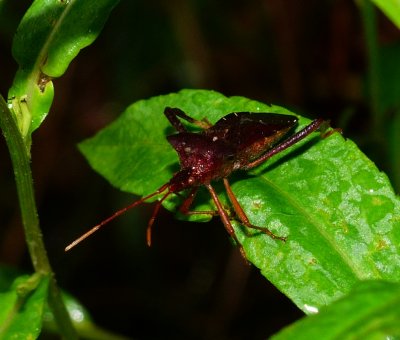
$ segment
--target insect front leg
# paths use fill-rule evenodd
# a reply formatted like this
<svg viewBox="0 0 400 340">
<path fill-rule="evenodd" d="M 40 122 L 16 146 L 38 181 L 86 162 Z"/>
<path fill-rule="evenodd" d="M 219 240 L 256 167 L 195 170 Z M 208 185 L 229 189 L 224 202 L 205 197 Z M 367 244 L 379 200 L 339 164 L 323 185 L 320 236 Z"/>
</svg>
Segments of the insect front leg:
<svg viewBox="0 0 400 340">
<path fill-rule="evenodd" d="M 241 254 L 246 261 L 247 263 L 247 259 L 245 251 L 243 247 L 239 241 L 237 237 L 234 229 L 230 221 L 229 217 L 227 213 L 224 209 L 213 187 L 209 184 L 205 184 L 206 187 L 210 193 L 213 200 L 217 208 L 218 212 L 219 215 L 226 229 L 230 236 L 234 239 L 238 246 L 241 253 Z"/>
<path fill-rule="evenodd" d="M 191 190 L 189 194 L 185 199 L 179 208 L 179 210 L 182 214 L 187 215 L 208 215 L 215 216 L 219 215 L 218 211 L 213 210 L 201 211 L 194 211 L 190 210 L 191 205 L 192 205 L 196 195 L 199 188 L 200 187 L 196 187 Z"/>
<path fill-rule="evenodd" d="M 271 231 L 268 228 L 264 227 L 254 226 L 256 225 L 251 224 L 246 214 L 238 201 L 231 188 L 227 179 L 225 177 L 223 180 L 226 191 L 234 209 L 238 217 L 243 225 L 249 228 L 258 230 L 266 234 L 272 238 L 281 240 L 285 242 L 286 241 L 286 237 L 277 236 Z"/>
<path fill-rule="evenodd" d="M 149 247 L 150 247 L 152 243 L 152 239 L 151 235 L 152 231 L 152 227 L 154 223 L 156 217 L 164 200 L 173 192 L 169 191 L 155 204 L 155 205 L 154 209 L 150 218 L 148 222 L 148 225 L 146 231 L 146 242 Z"/>
<path fill-rule="evenodd" d="M 211 127 L 213 125 L 205 119 L 203 120 L 197 120 L 189 116 L 184 112 L 181 109 L 177 108 L 166 107 L 164 111 L 164 113 L 167 118 L 170 122 L 173 127 L 179 132 L 186 132 L 187 130 L 182 123 L 178 118 L 179 117 L 203 129 L 207 129 Z"/>
</svg>

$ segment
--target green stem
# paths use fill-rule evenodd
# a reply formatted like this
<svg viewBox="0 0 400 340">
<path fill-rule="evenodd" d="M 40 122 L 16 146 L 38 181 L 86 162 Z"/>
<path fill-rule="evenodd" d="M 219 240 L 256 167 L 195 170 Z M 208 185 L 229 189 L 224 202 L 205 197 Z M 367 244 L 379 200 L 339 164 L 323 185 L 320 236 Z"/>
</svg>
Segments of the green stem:
<svg viewBox="0 0 400 340">
<path fill-rule="evenodd" d="M 34 268 L 37 273 L 50 276 L 49 305 L 57 321 L 60 332 L 67 339 L 78 339 L 57 286 L 45 248 L 39 222 L 34 194 L 32 175 L 30 165 L 30 152 L 25 143 L 22 137 L 12 114 L 8 108 L 7 104 L 0 94 L 0 127 L 2 130 L 10 153 L 15 177 L 26 241 Z"/>
<path fill-rule="evenodd" d="M 380 100 L 380 79 L 379 55 L 377 35 L 376 12 L 374 5 L 372 4 L 370 0 L 360 1 L 361 12 L 363 23 L 366 48 L 367 48 L 368 67 L 367 74 L 367 81 L 369 96 L 369 103 L 373 119 L 374 132 L 380 133 L 382 125 L 382 111 L 379 106 Z"/>
</svg>

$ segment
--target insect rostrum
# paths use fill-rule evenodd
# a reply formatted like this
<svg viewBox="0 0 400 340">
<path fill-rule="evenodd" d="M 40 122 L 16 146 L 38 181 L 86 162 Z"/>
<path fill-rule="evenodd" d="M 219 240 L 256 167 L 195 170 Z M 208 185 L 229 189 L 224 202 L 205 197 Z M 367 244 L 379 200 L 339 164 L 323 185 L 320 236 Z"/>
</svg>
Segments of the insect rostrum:
<svg viewBox="0 0 400 340">
<path fill-rule="evenodd" d="M 245 251 L 237 238 L 231 223 L 231 218 L 221 203 L 211 183 L 222 180 L 237 219 L 247 228 L 256 229 L 275 239 L 284 241 L 285 237 L 275 235 L 268 228 L 252 225 L 236 198 L 230 187 L 228 178 L 231 173 L 237 170 L 249 170 L 259 165 L 278 153 L 296 143 L 317 129 L 325 130 L 328 125 L 323 119 L 317 119 L 313 121 L 299 132 L 293 133 L 298 123 L 296 116 L 269 113 L 239 112 L 231 113 L 223 117 L 213 125 L 205 119 L 201 120 L 193 119 L 180 109 L 167 107 L 164 111 L 166 117 L 178 133 L 166 137 L 168 141 L 178 154 L 181 168 L 170 180 L 153 193 L 118 211 L 73 242 L 65 249 L 68 250 L 106 224 L 126 211 L 144 202 L 152 197 L 163 193 L 161 199 L 156 203 L 147 228 L 147 244 L 151 246 L 151 229 L 163 201 L 172 194 L 189 189 L 189 193 L 178 210 L 185 214 L 202 214 L 219 215 L 228 233 L 236 241 L 242 255 L 246 258 Z M 216 207 L 217 211 L 190 211 L 190 207 L 196 195 L 197 189 L 204 185 L 209 192 Z M 184 120 L 201 128 L 201 132 L 190 132 L 180 120 Z"/>
</svg>

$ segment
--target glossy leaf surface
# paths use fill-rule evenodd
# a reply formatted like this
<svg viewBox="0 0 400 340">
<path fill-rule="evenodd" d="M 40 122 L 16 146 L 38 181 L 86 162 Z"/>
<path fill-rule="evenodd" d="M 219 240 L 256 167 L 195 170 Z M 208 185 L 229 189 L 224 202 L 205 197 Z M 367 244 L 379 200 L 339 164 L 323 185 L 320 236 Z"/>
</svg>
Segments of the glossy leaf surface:
<svg viewBox="0 0 400 340">
<path fill-rule="evenodd" d="M 32 276 L 22 276 L 16 279 L 10 289 L 0 293 L 0 339 L 35 339 L 39 336 L 41 329 L 44 306 L 47 300 L 48 284 L 48 278 L 42 278 L 34 275 Z"/>
<path fill-rule="evenodd" d="M 13 43 L 13 55 L 19 66 L 13 85 L 9 92 L 9 98 L 14 97 L 27 103 L 31 123 L 29 131 L 34 131 L 44 119 L 50 108 L 54 93 L 52 78 L 60 77 L 66 70 L 71 61 L 75 58 L 81 49 L 91 44 L 96 38 L 100 32 L 113 7 L 117 4 L 118 0 L 85 1 L 73 0 L 63 1 L 55 0 L 35 0 L 27 11 L 18 28 Z"/>
<path fill-rule="evenodd" d="M 251 232 L 252 236 L 247 236 L 238 224 L 235 228 L 250 261 L 261 270 L 264 276 L 295 302 L 304 312 L 311 313 L 347 293 L 359 280 L 374 279 L 399 280 L 400 274 L 400 201 L 395 195 L 387 178 L 356 146 L 352 141 L 344 139 L 338 132 L 322 140 L 319 133 L 313 133 L 304 140 L 274 157 L 249 173 L 239 171 L 230 178 L 233 190 L 252 223 L 267 227 L 279 236 L 287 236 L 287 242 L 276 241 L 263 234 Z M 133 104 L 112 124 L 92 138 L 81 144 L 80 148 L 93 168 L 117 188 L 140 195 L 148 194 L 167 182 L 179 167 L 177 155 L 164 137 L 175 132 L 164 116 L 163 111 L 166 106 L 179 107 L 192 117 L 199 119 L 206 118 L 213 123 L 228 113 L 238 111 L 294 114 L 281 107 L 267 105 L 241 97 L 226 97 L 216 92 L 200 90 L 185 90 L 178 93 L 156 97 Z M 164 204 L 169 210 L 175 210 L 180 199 L 172 199 Z M 198 210 L 213 209 L 209 199 L 205 202 Z M 221 200 L 227 201 L 220 184 L 215 186 L 221 193 Z M 300 128 L 310 121 L 300 117 Z"/>
<path fill-rule="evenodd" d="M 397 339 L 400 335 L 400 285 L 381 281 L 367 281 L 359 285 L 348 295 L 322 310 L 320 314 L 308 316 L 288 327 L 276 335 L 271 338 L 275 340 L 294 339 L 304 340 L 313 339 L 339 340 L 352 339 Z"/>
</svg>

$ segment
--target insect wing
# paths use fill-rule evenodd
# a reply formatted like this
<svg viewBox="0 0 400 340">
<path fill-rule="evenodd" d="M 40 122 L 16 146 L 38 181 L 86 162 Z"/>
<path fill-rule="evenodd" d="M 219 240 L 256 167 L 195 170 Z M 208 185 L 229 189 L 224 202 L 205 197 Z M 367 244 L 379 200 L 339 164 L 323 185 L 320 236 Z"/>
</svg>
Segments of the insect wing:
<svg viewBox="0 0 400 340">
<path fill-rule="evenodd" d="M 236 158 L 243 164 L 247 163 L 257 158 L 279 142 L 285 136 L 297 126 L 298 119 L 294 116 L 269 113 L 236 112 L 238 113 L 231 113 L 221 119 L 212 127 L 204 132 L 212 139 L 222 139 L 228 144 L 234 146 L 235 150 Z"/>
</svg>

